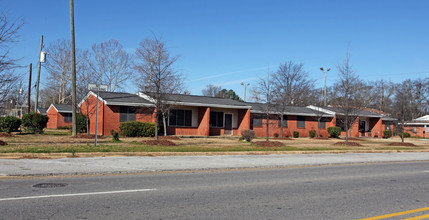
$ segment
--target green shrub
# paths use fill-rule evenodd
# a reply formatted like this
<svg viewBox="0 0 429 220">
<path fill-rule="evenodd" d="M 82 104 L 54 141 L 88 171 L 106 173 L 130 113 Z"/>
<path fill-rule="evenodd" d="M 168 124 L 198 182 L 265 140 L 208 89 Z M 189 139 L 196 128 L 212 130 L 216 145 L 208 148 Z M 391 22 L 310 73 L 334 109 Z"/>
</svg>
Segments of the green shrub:
<svg viewBox="0 0 429 220">
<path fill-rule="evenodd" d="M 293 134 L 294 139 L 295 138 L 299 138 L 299 132 L 298 131 L 294 131 Z"/>
<path fill-rule="evenodd" d="M 310 130 L 309 132 L 309 136 L 312 138 L 314 138 L 316 135 L 316 131 L 314 130 Z"/>
<path fill-rule="evenodd" d="M 87 121 L 86 116 L 85 116 L 82 114 L 77 114 L 76 119 L 76 124 L 77 132 L 80 133 L 85 133 L 87 130 Z"/>
<path fill-rule="evenodd" d="M 11 116 L 7 116 L 5 117 L 1 117 L 0 120 L 0 131 L 10 133 L 18 130 L 21 125 L 21 120 L 18 118 Z"/>
<path fill-rule="evenodd" d="M 130 137 L 151 137 L 155 136 L 155 125 L 154 123 L 144 122 L 132 121 L 128 121 L 130 122 L 124 122 L 120 124 L 120 131 L 123 136 Z"/>
<path fill-rule="evenodd" d="M 255 132 L 252 130 L 243 130 L 241 133 L 243 139 L 249 142 L 253 140 L 252 139 L 256 138 L 255 137 Z"/>
<path fill-rule="evenodd" d="M 328 127 L 327 132 L 328 130 L 328 132 L 332 138 L 338 138 L 340 136 L 341 132 L 341 128 L 339 127 Z"/>
<path fill-rule="evenodd" d="M 410 133 L 407 132 L 403 132 L 403 137 L 406 138 L 407 138 L 411 137 Z M 402 133 L 398 133 L 398 136 L 401 136 L 402 134 Z"/>
<path fill-rule="evenodd" d="M 392 137 L 392 130 L 386 130 L 382 133 L 384 133 L 384 138 L 388 138 Z"/>
<path fill-rule="evenodd" d="M 119 137 L 119 133 L 112 129 L 110 132 L 112 136 L 112 140 L 115 142 L 119 142 L 120 141 Z"/>
<path fill-rule="evenodd" d="M 24 130 L 30 133 L 39 133 L 39 134 L 43 133 L 43 130 L 46 126 L 48 121 L 48 117 L 46 115 L 42 115 L 37 113 L 31 113 L 29 114 L 25 114 L 22 118 L 22 125 L 24 128 Z"/>
</svg>

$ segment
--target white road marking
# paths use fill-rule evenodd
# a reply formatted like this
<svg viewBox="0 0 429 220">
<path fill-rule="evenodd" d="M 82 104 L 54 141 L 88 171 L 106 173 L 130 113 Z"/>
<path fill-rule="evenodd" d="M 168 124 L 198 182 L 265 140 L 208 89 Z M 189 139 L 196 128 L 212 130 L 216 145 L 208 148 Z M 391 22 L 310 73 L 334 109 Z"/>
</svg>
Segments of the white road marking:
<svg viewBox="0 0 429 220">
<path fill-rule="evenodd" d="M 422 172 L 429 173 L 429 171 L 424 171 Z"/>
<path fill-rule="evenodd" d="M 6 201 L 19 200 L 36 199 L 45 198 L 64 197 L 80 196 L 95 195 L 112 194 L 127 193 L 136 192 L 140 192 L 153 191 L 158 189 L 153 188 L 155 189 L 144 189 L 126 190 L 116 191 L 96 192 L 83 193 L 67 194 L 48 195 L 38 196 L 21 197 L 7 198 L 0 198 L 0 201 Z"/>
</svg>

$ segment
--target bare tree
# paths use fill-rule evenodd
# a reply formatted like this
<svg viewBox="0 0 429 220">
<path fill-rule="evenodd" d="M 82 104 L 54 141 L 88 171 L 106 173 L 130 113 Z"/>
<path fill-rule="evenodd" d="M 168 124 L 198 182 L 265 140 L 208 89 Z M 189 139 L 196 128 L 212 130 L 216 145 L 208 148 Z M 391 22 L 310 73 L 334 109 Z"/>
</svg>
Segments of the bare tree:
<svg viewBox="0 0 429 220">
<path fill-rule="evenodd" d="M 47 99 L 52 103 L 64 103 L 66 104 L 71 102 L 71 55 L 70 40 L 57 40 L 49 45 L 46 50 L 49 54 L 49 59 L 47 59 L 46 68 L 49 75 L 45 90 L 50 92 L 45 94 L 45 98 L 52 97 L 57 97 Z M 96 81 L 89 70 L 88 63 L 88 50 L 82 50 L 76 49 L 77 59 L 76 67 L 77 75 L 77 100 L 81 99 L 88 93 L 87 86 L 91 81 Z"/>
<path fill-rule="evenodd" d="M 173 68 L 173 66 L 179 58 L 176 56 L 171 56 L 163 41 L 157 38 L 152 39 L 148 38 L 139 43 L 139 47 L 136 52 L 137 62 L 134 67 L 138 73 L 135 81 L 138 88 L 142 91 L 150 94 L 155 103 L 156 112 L 155 129 L 158 130 L 159 125 L 158 118 L 160 112 L 162 116 L 164 128 L 164 135 L 167 135 L 167 130 L 166 119 L 172 105 L 174 105 L 171 94 L 179 94 L 183 92 L 183 76 Z M 158 133 L 155 131 L 155 139 L 158 139 Z"/>
<path fill-rule="evenodd" d="M 344 117 L 338 119 L 343 121 L 345 127 L 346 135 L 346 143 L 348 143 L 349 135 L 349 131 L 355 122 L 358 116 L 356 112 L 358 109 L 355 107 L 358 105 L 356 96 L 359 92 L 359 88 L 361 84 L 359 78 L 352 69 L 350 62 L 350 54 L 347 50 L 346 58 L 343 64 L 337 66 L 339 74 L 339 79 L 334 86 L 338 95 L 338 99 L 337 99 L 341 112 Z"/>
<path fill-rule="evenodd" d="M 113 92 L 123 87 L 125 82 L 130 79 L 132 75 L 131 68 L 130 70 L 131 60 L 130 55 L 124 50 L 122 45 L 116 40 L 111 40 L 98 44 L 93 44 L 91 53 L 89 56 L 89 65 L 90 69 L 97 80 L 96 84 L 103 84 L 108 86 L 108 91 Z"/>
<path fill-rule="evenodd" d="M 308 74 L 304 69 L 304 65 L 301 63 L 297 64 L 292 61 L 290 61 L 280 64 L 278 69 L 272 76 L 273 91 L 276 93 L 276 97 L 274 101 L 285 105 L 294 105 L 305 106 L 311 104 L 308 98 L 311 93 L 312 88 L 314 87 L 314 83 L 308 79 Z"/>
<path fill-rule="evenodd" d="M 207 87 L 202 90 L 203 97 L 204 96 L 215 97 L 219 94 L 222 89 L 222 87 L 221 86 L 217 86 L 212 84 L 210 84 L 206 86 Z"/>
<path fill-rule="evenodd" d="M 394 102 L 395 116 L 398 118 L 399 122 L 397 127 L 398 133 L 403 143 L 404 141 L 404 135 L 405 129 L 404 131 L 405 122 L 412 119 L 412 104 L 413 100 L 411 99 L 410 98 L 410 92 L 412 88 L 412 82 L 411 84 L 409 79 L 397 85 L 395 89 L 395 104 Z"/>
<path fill-rule="evenodd" d="M 271 79 L 270 78 L 270 73 L 267 73 L 267 77 L 265 78 L 261 78 L 257 81 L 255 87 L 254 85 L 250 91 L 250 92 L 252 96 L 252 99 L 256 101 L 256 102 L 265 103 L 266 126 L 266 141 L 269 141 L 269 124 L 270 112 L 271 114 L 274 108 L 273 101 L 275 93 L 274 93 L 272 84 L 273 84 Z"/>
<path fill-rule="evenodd" d="M 17 84 L 19 76 L 13 70 L 18 67 L 17 60 L 11 57 L 9 53 L 11 45 L 17 42 L 18 36 L 18 32 L 23 25 L 24 24 L 22 18 L 20 18 L 13 20 L 10 19 L 5 11 L 1 11 L 0 14 L 0 103 L 4 102 L 13 87 Z"/>
<path fill-rule="evenodd" d="M 272 101 L 276 103 L 275 108 L 280 121 L 280 136 L 283 137 L 283 114 L 288 106 L 293 105 L 299 105 L 303 106 L 307 105 L 311 103 L 310 98 L 312 93 L 311 91 L 314 86 L 314 84 L 308 79 L 308 75 L 305 71 L 302 63 L 297 64 L 291 61 L 280 64 L 280 65 L 277 71 L 273 73 L 272 78 L 272 90 L 275 95 Z"/>
</svg>

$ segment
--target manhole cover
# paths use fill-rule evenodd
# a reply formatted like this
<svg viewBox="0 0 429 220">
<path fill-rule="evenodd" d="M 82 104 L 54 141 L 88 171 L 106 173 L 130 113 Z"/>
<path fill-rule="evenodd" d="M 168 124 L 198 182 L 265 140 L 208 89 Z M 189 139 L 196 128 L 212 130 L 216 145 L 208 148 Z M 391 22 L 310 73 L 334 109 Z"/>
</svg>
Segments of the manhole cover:
<svg viewBox="0 0 429 220">
<path fill-rule="evenodd" d="M 33 185 L 33 187 L 40 188 L 48 188 L 63 187 L 67 186 L 69 184 L 61 183 L 41 183 Z"/>
</svg>

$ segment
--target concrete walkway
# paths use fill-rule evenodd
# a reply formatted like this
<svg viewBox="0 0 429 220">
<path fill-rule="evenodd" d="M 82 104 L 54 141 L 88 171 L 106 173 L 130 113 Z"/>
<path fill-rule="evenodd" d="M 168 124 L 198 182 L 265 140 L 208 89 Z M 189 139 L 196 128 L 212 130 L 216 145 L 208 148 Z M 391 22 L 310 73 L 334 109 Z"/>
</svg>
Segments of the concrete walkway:
<svg viewBox="0 0 429 220">
<path fill-rule="evenodd" d="M 339 164 L 362 163 L 394 162 L 415 161 L 424 161 L 429 162 L 429 152 L 409 152 L 405 153 L 357 153 L 335 154 L 304 154 L 282 155 L 239 155 L 217 156 L 169 156 L 147 157 L 105 157 L 83 158 L 39 159 L 0 159 L 0 176 L 38 176 L 61 175 L 100 174 L 125 173 L 131 173 L 171 171 L 218 169 L 249 168 L 282 167 Z"/>
</svg>

